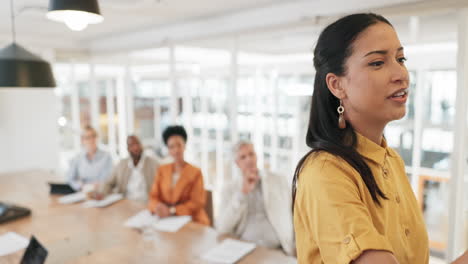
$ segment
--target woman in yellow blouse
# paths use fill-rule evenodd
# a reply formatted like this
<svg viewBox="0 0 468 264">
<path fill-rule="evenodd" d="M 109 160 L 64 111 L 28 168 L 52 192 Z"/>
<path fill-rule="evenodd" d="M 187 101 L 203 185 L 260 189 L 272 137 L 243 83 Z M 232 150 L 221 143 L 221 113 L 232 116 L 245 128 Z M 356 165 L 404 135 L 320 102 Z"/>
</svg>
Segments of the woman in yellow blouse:
<svg viewBox="0 0 468 264">
<path fill-rule="evenodd" d="M 429 260 L 428 238 L 423 217 L 406 176 L 404 163 L 400 156 L 386 144 L 383 132 L 388 122 L 402 118 L 406 112 L 409 78 L 402 46 L 392 25 L 383 17 L 375 14 L 354 14 L 340 19 L 324 29 L 319 38 L 314 51 L 314 64 L 316 72 L 310 117 L 306 140 L 308 146 L 313 149 L 298 163 L 293 183 L 294 217 L 298 262 L 305 264 L 346 264 L 350 263 L 409 264 L 427 264 Z M 456 263 L 467 263 L 467 253 Z"/>
</svg>

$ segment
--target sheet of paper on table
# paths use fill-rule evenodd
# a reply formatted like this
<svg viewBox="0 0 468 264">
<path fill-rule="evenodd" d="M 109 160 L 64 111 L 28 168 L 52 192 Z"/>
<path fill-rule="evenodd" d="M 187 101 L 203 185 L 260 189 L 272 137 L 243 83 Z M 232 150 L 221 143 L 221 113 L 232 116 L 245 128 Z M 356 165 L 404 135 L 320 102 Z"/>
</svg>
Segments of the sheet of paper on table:
<svg viewBox="0 0 468 264">
<path fill-rule="evenodd" d="M 176 232 L 181 229 L 181 228 L 192 220 L 191 216 L 171 216 L 173 217 L 168 217 L 160 219 L 152 225 L 152 228 L 159 231 L 168 232 Z"/>
<path fill-rule="evenodd" d="M 23 249 L 27 247 L 29 243 L 29 239 L 26 238 L 13 232 L 9 232 L 0 236 L 0 256 L 5 256 L 13 253 Z"/>
<path fill-rule="evenodd" d="M 79 192 L 75 193 L 63 196 L 62 197 L 58 199 L 58 202 L 62 204 L 70 204 L 80 202 L 86 200 L 86 194 L 82 192 Z"/>
<path fill-rule="evenodd" d="M 142 229 L 149 226 L 154 223 L 158 220 L 158 216 L 154 215 L 153 216 L 149 210 L 143 210 L 141 211 L 135 215 L 129 218 L 124 224 L 125 227 L 140 229 Z"/>
<path fill-rule="evenodd" d="M 101 200 L 89 200 L 84 203 L 83 202 L 83 207 L 88 208 L 96 208 L 94 207 L 101 208 L 106 207 L 118 201 L 123 199 L 123 195 L 121 194 L 112 194 Z"/>
<path fill-rule="evenodd" d="M 244 242 L 232 239 L 225 239 L 223 242 L 212 249 L 202 256 L 202 258 L 211 262 L 218 263 L 228 264 L 235 263 L 248 254 L 253 251 L 257 246 L 253 243 Z"/>
<path fill-rule="evenodd" d="M 160 218 L 156 215 L 152 215 L 149 210 L 143 210 L 128 219 L 124 224 L 124 226 L 132 228 L 142 229 L 147 228 L 153 230 L 165 232 L 176 232 L 181 229 L 181 228 L 192 220 L 191 216 L 173 216 L 164 218 Z"/>
</svg>

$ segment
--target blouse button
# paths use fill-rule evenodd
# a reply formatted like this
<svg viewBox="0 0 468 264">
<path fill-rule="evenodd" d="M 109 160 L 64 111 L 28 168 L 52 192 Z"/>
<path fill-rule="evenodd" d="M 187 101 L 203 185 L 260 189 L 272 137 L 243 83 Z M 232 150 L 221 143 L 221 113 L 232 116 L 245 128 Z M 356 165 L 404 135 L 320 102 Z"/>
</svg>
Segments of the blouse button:
<svg viewBox="0 0 468 264">
<path fill-rule="evenodd" d="M 388 170 L 384 168 L 383 171 L 383 176 L 386 180 L 388 177 Z"/>
<path fill-rule="evenodd" d="M 396 202 L 399 203 L 400 203 L 400 197 L 398 194 L 396 197 Z"/>
<path fill-rule="evenodd" d="M 410 235 L 410 231 L 407 227 L 405 230 L 405 235 L 408 236 Z"/>
<path fill-rule="evenodd" d="M 343 241 L 344 244 L 349 244 L 351 240 L 350 237 L 346 237 Z"/>
</svg>

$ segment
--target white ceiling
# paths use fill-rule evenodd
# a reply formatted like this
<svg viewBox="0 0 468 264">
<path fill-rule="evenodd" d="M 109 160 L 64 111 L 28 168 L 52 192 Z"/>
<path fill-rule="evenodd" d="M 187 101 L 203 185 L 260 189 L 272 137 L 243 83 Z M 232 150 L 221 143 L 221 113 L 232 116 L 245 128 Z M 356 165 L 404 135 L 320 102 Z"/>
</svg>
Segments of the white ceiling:
<svg viewBox="0 0 468 264">
<path fill-rule="evenodd" d="M 251 1 L 255 6 L 234 10 L 228 5 L 234 0 L 223 1 L 218 12 L 201 17 L 181 19 L 155 26 L 141 27 L 130 32 L 122 32 L 118 34 L 110 34 L 97 36 L 87 43 L 92 51 L 102 53 L 140 49 L 152 48 L 173 42 L 177 43 L 194 40 L 228 37 L 235 35 L 255 34 L 273 30 L 290 29 L 299 25 L 317 26 L 316 21 L 325 22 L 327 17 L 339 16 L 350 12 L 367 11 L 371 9 L 387 7 L 409 3 L 425 2 L 429 0 L 346 0 L 286 0 L 260 4 L 260 1 Z M 223 6 L 227 8 L 221 12 Z M 191 11 L 190 6 L 187 11 Z"/>
<path fill-rule="evenodd" d="M 153 27 L 212 16 L 216 16 L 231 12 L 237 12 L 243 10 L 274 4 L 286 0 L 237 0 L 233 1 L 207 0 L 100 0 L 101 12 L 106 19 L 102 24 L 92 25 L 82 32 L 72 32 L 62 24 L 50 21 L 45 18 L 49 0 L 14 0 L 15 11 L 20 13 L 16 19 L 18 39 L 38 39 L 63 38 L 75 41 L 84 41 L 115 34 L 120 34 Z M 10 0 L 1 0 L 0 5 L 0 39 L 8 38 L 10 33 Z"/>
<path fill-rule="evenodd" d="M 312 25 L 297 26 L 297 27 L 251 34 L 245 34 L 238 38 L 239 49 L 245 51 L 257 53 L 280 54 L 303 53 L 311 53 L 319 34 L 323 27 L 323 23 L 318 26 Z M 456 42 L 457 34 L 457 16 L 455 11 L 446 11 L 435 14 L 426 14 L 415 17 L 418 22 L 418 27 L 416 32 L 412 32 L 409 25 L 412 17 L 394 15 L 386 16 L 394 26 L 403 44 L 426 43 Z M 232 39 L 228 38 L 213 39 L 194 41 L 186 43 L 186 45 L 217 49 L 228 49 L 232 44 Z"/>
<path fill-rule="evenodd" d="M 237 37 L 239 49 L 245 51 L 277 54 L 310 52 L 320 30 L 329 20 L 350 12 L 365 11 L 374 11 L 386 15 L 394 24 L 403 41 L 412 42 L 414 35 L 408 28 L 410 15 L 416 15 L 419 20 L 418 41 L 434 42 L 456 40 L 456 21 L 455 10 L 461 7 L 468 7 L 468 0 L 295 0 L 132 0 L 100 0 L 101 12 L 105 18 L 103 23 L 90 26 L 82 32 L 72 32 L 65 25 L 47 20 L 45 16 L 48 0 L 15 0 L 15 11 L 20 12 L 16 19 L 18 41 L 30 49 L 51 48 L 65 53 L 86 51 L 101 55 L 107 53 L 127 52 L 134 50 L 153 49 L 174 42 L 178 44 L 208 48 L 229 49 L 233 44 L 233 36 Z M 7 44 L 10 40 L 9 0 L 1 0 L 0 5 L 0 45 Z M 139 58 L 146 55 L 140 53 Z"/>
</svg>

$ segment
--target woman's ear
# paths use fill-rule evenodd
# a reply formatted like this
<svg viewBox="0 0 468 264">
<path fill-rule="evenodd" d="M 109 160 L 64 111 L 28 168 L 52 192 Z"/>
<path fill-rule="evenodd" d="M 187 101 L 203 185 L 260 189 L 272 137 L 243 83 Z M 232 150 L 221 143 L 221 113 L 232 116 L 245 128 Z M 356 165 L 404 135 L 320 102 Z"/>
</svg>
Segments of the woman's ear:
<svg viewBox="0 0 468 264">
<path fill-rule="evenodd" d="M 328 73 L 326 76 L 326 80 L 327 86 L 331 93 L 340 100 L 345 98 L 346 96 L 346 94 L 341 82 L 342 82 L 342 79 L 340 77 L 333 73 Z"/>
</svg>

